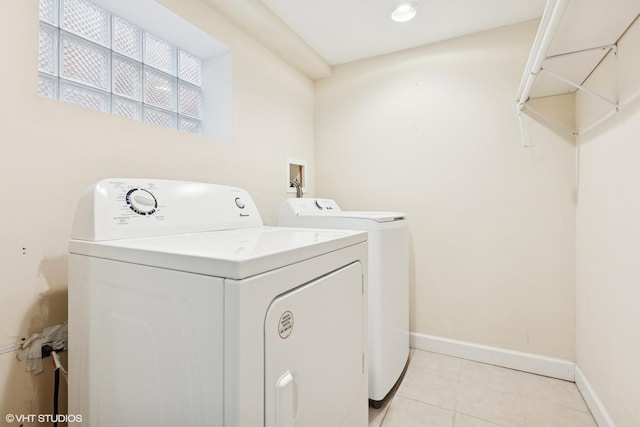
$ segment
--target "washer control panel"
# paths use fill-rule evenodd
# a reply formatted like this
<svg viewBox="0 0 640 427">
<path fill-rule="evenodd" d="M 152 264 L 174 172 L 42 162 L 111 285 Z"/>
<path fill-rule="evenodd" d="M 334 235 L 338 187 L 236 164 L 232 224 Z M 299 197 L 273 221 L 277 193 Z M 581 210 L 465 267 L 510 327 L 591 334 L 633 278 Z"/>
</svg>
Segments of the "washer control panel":
<svg viewBox="0 0 640 427">
<path fill-rule="evenodd" d="M 336 211 L 340 211 L 339 207 L 335 201 L 330 199 L 315 199 L 315 205 L 319 210 L 330 211 L 334 210 Z"/>
</svg>

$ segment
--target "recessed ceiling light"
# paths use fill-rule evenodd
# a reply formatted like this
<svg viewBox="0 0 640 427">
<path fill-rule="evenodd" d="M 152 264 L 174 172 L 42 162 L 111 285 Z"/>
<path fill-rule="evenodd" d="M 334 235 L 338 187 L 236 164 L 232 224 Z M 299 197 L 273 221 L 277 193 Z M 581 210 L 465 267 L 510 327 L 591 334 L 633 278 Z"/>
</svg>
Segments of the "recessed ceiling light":
<svg viewBox="0 0 640 427">
<path fill-rule="evenodd" d="M 412 3 L 400 3 L 392 9 L 390 16 L 393 21 L 398 22 L 406 22 L 412 20 L 416 16 L 417 12 L 417 6 Z"/>
</svg>

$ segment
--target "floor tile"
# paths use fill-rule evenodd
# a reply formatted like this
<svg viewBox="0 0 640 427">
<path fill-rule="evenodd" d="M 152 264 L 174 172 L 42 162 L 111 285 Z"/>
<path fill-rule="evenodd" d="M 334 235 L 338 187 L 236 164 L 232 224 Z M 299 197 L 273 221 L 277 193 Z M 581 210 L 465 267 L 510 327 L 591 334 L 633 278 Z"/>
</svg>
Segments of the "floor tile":
<svg viewBox="0 0 640 427">
<path fill-rule="evenodd" d="M 419 370 L 412 365 L 410 365 L 401 384 L 398 389 L 396 395 L 437 406 L 449 410 L 454 410 L 456 401 L 457 379 L 443 377 L 425 372 Z"/>
<path fill-rule="evenodd" d="M 516 380 L 518 384 L 520 395 L 523 399 L 534 401 L 545 402 L 585 412 L 588 412 L 588 408 L 576 386 L 573 382 L 566 381 L 528 373 L 516 371 Z"/>
<path fill-rule="evenodd" d="M 456 410 L 461 413 L 492 422 L 500 425 L 512 427 L 526 427 L 526 419 L 522 400 L 517 396 L 512 395 L 479 387 L 469 387 L 467 388 L 461 388 L 458 392 L 458 400 Z"/>
<path fill-rule="evenodd" d="M 529 401 L 525 401 L 524 404 L 529 427 L 598 427 L 590 413 L 572 409 L 567 407 L 557 406 L 552 404 Z"/>
<path fill-rule="evenodd" d="M 375 409 L 369 406 L 369 422 L 368 427 L 380 427 L 387 412 L 389 408 L 389 403 L 390 399 L 382 405 L 379 409 Z"/>
<path fill-rule="evenodd" d="M 453 411 L 449 411 L 438 407 L 398 396 L 396 396 L 393 400 L 389 409 L 383 422 L 383 427 L 453 427 Z"/>
<path fill-rule="evenodd" d="M 459 387 L 461 389 L 474 387 L 511 394 L 515 396 L 519 396 L 518 386 L 516 378 L 515 371 L 497 366 L 466 360 L 462 360 L 461 364 L 460 381 Z"/>
<path fill-rule="evenodd" d="M 415 351 L 410 361 L 410 365 L 416 370 L 444 377 L 457 379 L 460 373 L 461 359 L 449 356 L 418 350 Z"/>
<path fill-rule="evenodd" d="M 395 393 L 379 410 L 369 408 L 369 427 L 582 427 L 597 427 L 580 393 L 574 383 L 419 350 L 413 350 L 405 377 Z"/>
<path fill-rule="evenodd" d="M 454 417 L 454 427 L 502 427 L 496 424 L 483 420 L 460 413 L 456 413 Z"/>
</svg>

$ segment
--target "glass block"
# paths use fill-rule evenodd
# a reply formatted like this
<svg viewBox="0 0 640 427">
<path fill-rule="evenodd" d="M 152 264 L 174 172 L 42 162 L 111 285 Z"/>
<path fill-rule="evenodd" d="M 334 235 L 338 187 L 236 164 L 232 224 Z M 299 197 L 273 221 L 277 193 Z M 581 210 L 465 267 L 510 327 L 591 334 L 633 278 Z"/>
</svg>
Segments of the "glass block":
<svg viewBox="0 0 640 427">
<path fill-rule="evenodd" d="M 200 119 L 202 115 L 202 96 L 201 89 L 197 87 L 181 81 L 179 84 L 179 105 L 178 112 L 181 114 Z"/>
<path fill-rule="evenodd" d="M 58 75 L 58 63 L 57 61 L 58 57 L 57 53 L 58 49 L 58 29 L 42 22 L 40 22 L 39 29 L 39 56 L 38 67 L 39 71 L 45 72 L 54 75 Z"/>
<path fill-rule="evenodd" d="M 61 80 L 60 83 L 60 100 L 82 106 L 105 112 L 110 112 L 110 94 L 83 86 Z"/>
<path fill-rule="evenodd" d="M 169 43 L 149 33 L 145 32 L 144 55 L 144 63 L 174 76 L 176 75 L 177 65 L 176 48 Z"/>
<path fill-rule="evenodd" d="M 65 30 L 106 47 L 110 47 L 110 13 L 88 1 L 84 0 L 59 0 L 62 2 L 60 22 L 60 27 Z"/>
<path fill-rule="evenodd" d="M 117 16 L 113 16 L 112 29 L 112 47 L 113 51 L 137 60 L 141 62 L 142 56 L 142 29 Z"/>
<path fill-rule="evenodd" d="M 177 111 L 177 79 L 174 77 L 145 66 L 144 69 L 144 103 L 149 104 L 173 111 Z"/>
<path fill-rule="evenodd" d="M 60 77 L 71 80 L 103 90 L 110 90 L 110 51 L 61 31 L 60 68 Z"/>
<path fill-rule="evenodd" d="M 39 0 L 39 19 L 55 26 L 58 26 L 58 11 L 59 9 L 58 4 L 58 0 Z"/>
<path fill-rule="evenodd" d="M 178 77 L 181 79 L 200 87 L 201 85 L 201 60 L 198 58 L 182 50 L 178 51 L 179 64 Z"/>
<path fill-rule="evenodd" d="M 201 135 L 201 121 L 179 116 L 178 121 L 178 130 L 185 132 L 194 134 Z"/>
<path fill-rule="evenodd" d="M 176 129 L 177 125 L 177 115 L 171 112 L 153 108 L 145 105 L 144 108 L 144 121 L 150 123 L 158 125 L 169 128 Z"/>
<path fill-rule="evenodd" d="M 126 58 L 113 53 L 112 64 L 112 93 L 136 100 L 140 101 L 142 97 L 142 63 Z"/>
<path fill-rule="evenodd" d="M 38 95 L 54 99 L 58 99 L 58 79 L 55 77 L 40 73 L 39 72 L 38 79 Z"/>
<path fill-rule="evenodd" d="M 142 117 L 142 103 L 123 98 L 112 96 L 112 113 L 118 115 L 126 117 L 132 119 L 140 121 Z"/>
</svg>

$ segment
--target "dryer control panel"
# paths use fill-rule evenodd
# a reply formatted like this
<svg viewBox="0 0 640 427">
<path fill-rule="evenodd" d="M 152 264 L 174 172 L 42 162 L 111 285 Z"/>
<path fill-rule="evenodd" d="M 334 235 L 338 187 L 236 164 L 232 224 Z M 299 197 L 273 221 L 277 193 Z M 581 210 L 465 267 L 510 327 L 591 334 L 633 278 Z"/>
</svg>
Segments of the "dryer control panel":
<svg viewBox="0 0 640 427">
<path fill-rule="evenodd" d="M 244 190 L 239 188 L 205 183 L 147 179 L 121 179 L 116 178 L 102 180 L 85 190 L 80 199 L 72 231 L 72 239 L 96 241 L 140 237 L 255 227 L 263 226 L 259 212 L 249 194 Z"/>
</svg>

